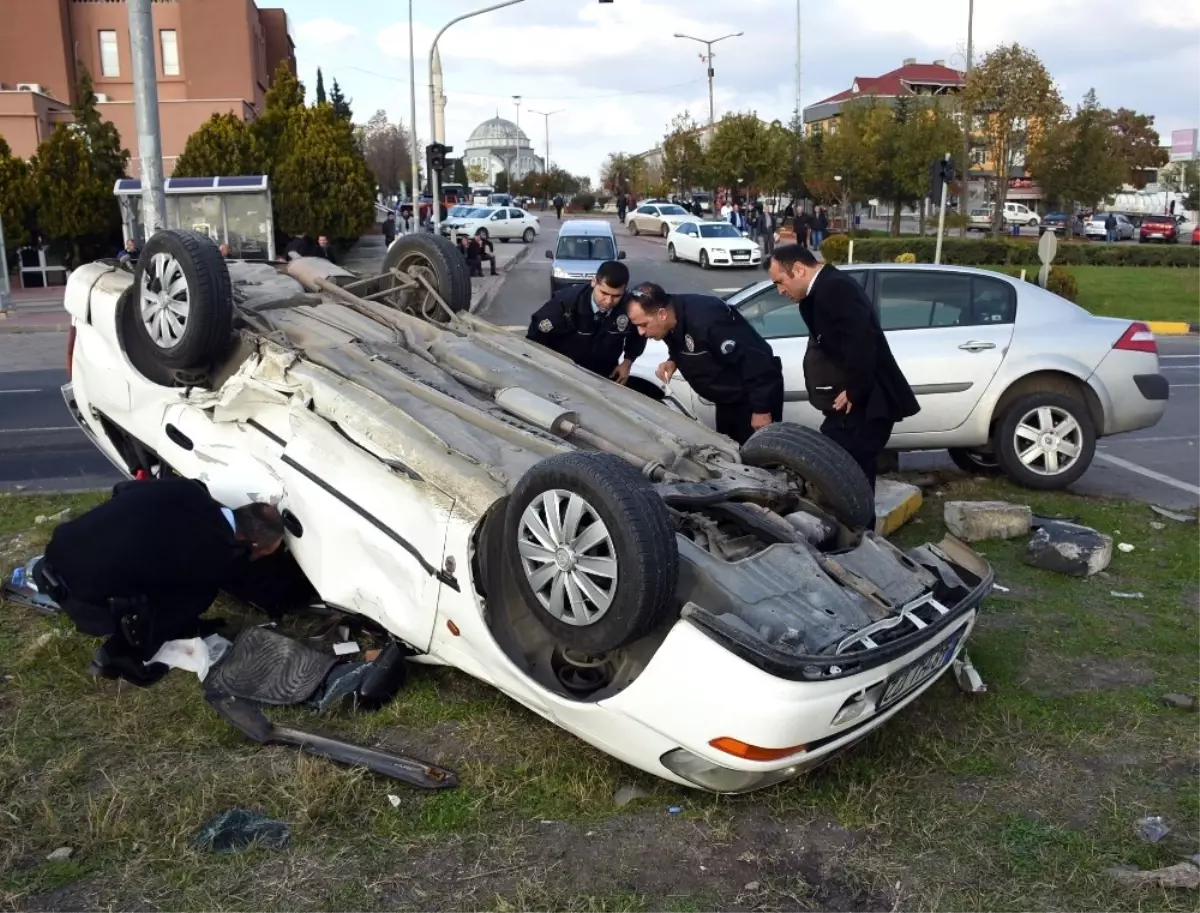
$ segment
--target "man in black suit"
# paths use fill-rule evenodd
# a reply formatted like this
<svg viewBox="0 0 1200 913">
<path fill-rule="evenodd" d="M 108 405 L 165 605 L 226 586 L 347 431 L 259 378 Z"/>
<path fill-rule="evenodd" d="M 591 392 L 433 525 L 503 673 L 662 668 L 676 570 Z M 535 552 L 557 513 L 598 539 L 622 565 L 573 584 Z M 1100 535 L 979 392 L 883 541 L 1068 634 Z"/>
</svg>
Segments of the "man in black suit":
<svg viewBox="0 0 1200 913">
<path fill-rule="evenodd" d="M 772 254 L 767 271 L 779 292 L 799 304 L 800 313 L 809 329 L 808 347 L 817 351 L 805 357 L 806 384 L 811 399 L 826 415 L 820 431 L 852 454 L 874 489 L 878 457 L 885 448 L 896 422 L 918 413 L 920 406 L 894 358 L 869 298 L 857 282 L 818 260 L 801 243 L 780 245 Z M 826 365 L 827 381 L 833 385 L 828 403 L 818 401 L 814 395 L 813 364 Z"/>
<path fill-rule="evenodd" d="M 283 542 L 284 528 L 280 512 L 270 504 L 254 503 L 232 510 L 215 501 L 201 483 L 184 479 L 120 482 L 109 501 L 57 527 L 32 575 L 40 588 L 55 600 L 81 633 L 107 638 L 93 660 L 93 673 L 111 678 L 120 677 L 143 687 L 155 683 L 168 669 L 160 663 L 146 665 L 164 642 L 202 634 L 200 616 L 209 608 L 221 588 L 239 572 L 243 563 L 275 553 Z"/>
<path fill-rule="evenodd" d="M 629 319 L 644 337 L 665 341 L 670 359 L 660 364 L 655 374 L 665 385 L 678 370 L 697 394 L 715 404 L 715 429 L 743 445 L 756 430 L 782 420 L 784 393 L 782 363 L 765 340 L 738 311 L 716 296 L 701 294 L 667 294 L 663 288 L 653 283 L 643 283 L 630 294 Z"/>
</svg>

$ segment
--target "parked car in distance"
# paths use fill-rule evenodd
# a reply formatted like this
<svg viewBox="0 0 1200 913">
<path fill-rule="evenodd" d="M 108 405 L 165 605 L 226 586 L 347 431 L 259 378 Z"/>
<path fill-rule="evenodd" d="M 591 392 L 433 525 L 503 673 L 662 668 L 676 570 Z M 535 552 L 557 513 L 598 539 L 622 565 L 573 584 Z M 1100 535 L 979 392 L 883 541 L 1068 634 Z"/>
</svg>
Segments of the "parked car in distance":
<svg viewBox="0 0 1200 913">
<path fill-rule="evenodd" d="M 1088 239 L 1106 240 L 1107 236 L 1107 230 L 1105 226 L 1106 219 L 1109 213 L 1099 212 L 1092 215 L 1085 225 L 1085 234 Z M 1116 220 L 1116 241 L 1132 239 L 1135 235 L 1135 228 L 1128 218 L 1124 214 L 1112 213 Z"/>
<path fill-rule="evenodd" d="M 715 266 L 731 266 L 748 267 L 762 265 L 762 251 L 759 245 L 726 221 L 691 220 L 680 223 L 669 232 L 667 238 L 667 256 L 670 261 L 684 260 L 698 263 L 703 270 Z"/>
<path fill-rule="evenodd" d="M 1039 226 L 1039 235 L 1051 231 L 1058 236 L 1064 237 L 1069 235 L 1071 222 L 1072 217 L 1067 213 L 1059 211 L 1048 213 L 1043 217 Z"/>
<path fill-rule="evenodd" d="M 967 231 L 980 231 L 985 232 L 990 231 L 992 224 L 993 210 L 987 207 L 971 209 L 968 215 L 968 220 Z"/>
<path fill-rule="evenodd" d="M 1031 227 L 1039 226 L 1040 218 L 1037 213 L 1021 203 L 1007 201 L 1004 208 L 1004 218 L 1007 224 L 1015 223 Z"/>
<path fill-rule="evenodd" d="M 1139 231 L 1139 238 L 1140 242 L 1158 241 L 1164 243 L 1176 243 L 1178 239 L 1178 223 L 1175 217 L 1171 215 L 1148 215 L 1143 218 Z"/>
<path fill-rule="evenodd" d="M 1168 379 L 1160 372 L 1155 338 L 1143 322 L 1091 315 L 1076 305 L 1033 284 L 985 270 L 965 267 L 886 263 L 838 267 L 861 284 L 874 305 L 896 359 L 918 399 L 921 411 L 896 426 L 888 448 L 901 451 L 947 449 L 955 463 L 973 474 L 1004 473 L 1018 483 L 1034 489 L 1061 489 L 1078 479 L 1091 464 L 1099 437 L 1150 427 L 1161 419 L 1169 397 Z M 727 298 L 768 341 L 783 362 L 785 385 L 784 420 L 817 427 L 824 417 L 808 404 L 802 368 L 809 333 L 796 305 L 778 293 L 768 279 L 749 286 Z M 672 379 L 669 392 L 682 407 L 710 425 L 715 419 L 713 406 L 696 397 L 681 379 Z M 667 358 L 662 343 L 652 341 L 633 367 L 636 375 L 653 380 L 653 368 Z"/>
<path fill-rule="evenodd" d="M 474 235 L 481 228 L 485 236 L 504 242 L 518 239 L 530 244 L 540 232 L 540 226 L 537 217 L 527 211 L 513 207 L 472 207 L 465 215 L 449 218 L 441 224 L 441 235 L 452 239 L 458 235 Z"/>
<path fill-rule="evenodd" d="M 602 263 L 615 259 L 625 259 L 625 251 L 620 251 L 611 224 L 607 220 L 577 219 L 563 222 L 555 249 L 546 251 L 546 257 L 552 260 L 550 286 L 552 295 L 570 285 L 590 283 Z"/>
<path fill-rule="evenodd" d="M 712 204 L 712 198 L 710 193 L 704 192 L 693 192 L 691 196 L 692 201 L 700 204 L 702 212 L 711 213 L 713 209 Z"/>
<path fill-rule="evenodd" d="M 643 203 L 626 216 L 626 225 L 632 235 L 638 235 L 642 233 L 659 234 L 665 239 L 673 228 L 685 221 L 693 219 L 692 214 L 679 205 L 664 202 L 652 204 Z"/>
<path fill-rule="evenodd" d="M 1191 245 L 1200 245 L 1200 225 L 1193 228 L 1191 238 Z"/>
</svg>

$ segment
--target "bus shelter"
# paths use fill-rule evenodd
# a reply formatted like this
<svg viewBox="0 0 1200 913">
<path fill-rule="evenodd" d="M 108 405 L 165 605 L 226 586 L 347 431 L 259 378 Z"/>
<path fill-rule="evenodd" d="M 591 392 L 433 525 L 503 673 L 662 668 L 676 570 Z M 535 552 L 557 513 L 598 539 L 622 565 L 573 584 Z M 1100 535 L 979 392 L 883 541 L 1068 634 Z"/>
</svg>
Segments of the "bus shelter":
<svg viewBox="0 0 1200 913">
<path fill-rule="evenodd" d="M 276 251 L 271 197 L 267 175 L 169 178 L 164 181 L 167 227 L 192 229 L 208 235 L 215 243 L 229 243 L 232 259 L 275 261 Z M 140 243 L 145 237 L 141 208 L 142 185 L 139 179 L 120 179 L 113 190 L 120 204 L 125 239 L 133 238 Z"/>
</svg>

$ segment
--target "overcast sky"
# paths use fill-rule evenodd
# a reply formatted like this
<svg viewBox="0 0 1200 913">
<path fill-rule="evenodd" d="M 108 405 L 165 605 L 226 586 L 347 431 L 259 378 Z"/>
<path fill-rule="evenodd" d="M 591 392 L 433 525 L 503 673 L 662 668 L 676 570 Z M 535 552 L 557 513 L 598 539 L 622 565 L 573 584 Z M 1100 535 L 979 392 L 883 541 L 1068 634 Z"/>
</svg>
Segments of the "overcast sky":
<svg viewBox="0 0 1200 913">
<path fill-rule="evenodd" d="M 513 95 L 521 95 L 520 125 L 544 156 L 545 118 L 532 112 L 561 111 L 550 117 L 551 160 L 573 172 L 595 176 L 608 152 L 643 152 L 659 143 L 671 118 L 687 108 L 699 120 L 707 119 L 708 103 L 702 44 L 672 37 L 676 31 L 706 39 L 743 31 L 715 47 L 715 113 L 756 110 L 762 118 L 788 120 L 795 103 L 796 5 L 792 0 L 525 0 L 519 4 L 455 24 L 439 41 L 445 76 L 447 142 L 459 151 L 475 125 L 496 114 L 517 120 Z M 1200 126 L 1200 3 L 1191 0 L 975 0 L 975 58 L 1000 43 L 1018 41 L 1038 53 L 1071 105 L 1093 86 L 1102 104 L 1153 114 L 1164 141 L 1173 129 Z M 968 0 L 802 0 L 802 103 L 807 106 L 848 87 L 855 76 L 876 76 L 900 66 L 905 57 L 963 67 Z M 291 17 L 300 74 L 312 96 L 317 66 L 324 70 L 327 87 L 336 76 L 360 122 L 382 107 L 394 121 L 410 122 L 407 5 L 404 0 L 258 0 L 261 6 L 283 5 Z M 414 0 L 418 134 L 424 143 L 429 135 L 428 56 L 434 32 L 454 17 L 489 4 L 487 0 Z"/>
</svg>

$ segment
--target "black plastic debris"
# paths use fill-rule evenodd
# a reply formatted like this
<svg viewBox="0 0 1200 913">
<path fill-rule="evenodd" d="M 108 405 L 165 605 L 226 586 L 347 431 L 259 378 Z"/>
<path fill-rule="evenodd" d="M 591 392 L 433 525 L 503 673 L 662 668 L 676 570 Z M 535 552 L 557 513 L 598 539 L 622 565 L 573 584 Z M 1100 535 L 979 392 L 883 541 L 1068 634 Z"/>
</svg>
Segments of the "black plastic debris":
<svg viewBox="0 0 1200 913">
<path fill-rule="evenodd" d="M 273 849 L 281 849 L 290 843 L 291 828 L 288 824 L 269 818 L 262 814 L 245 808 L 236 807 L 222 812 L 193 836 L 191 842 L 193 848 L 202 851 L 221 853 L 238 853 L 256 844 Z"/>
</svg>

